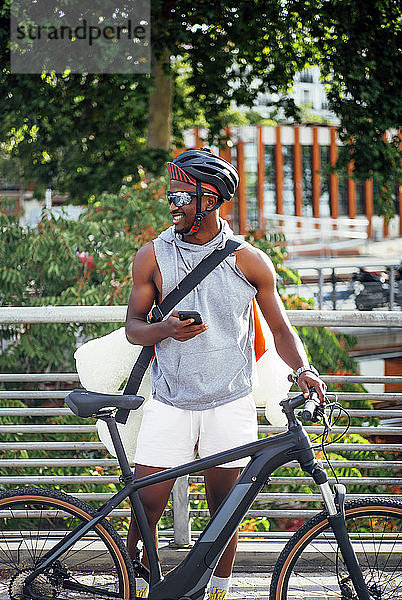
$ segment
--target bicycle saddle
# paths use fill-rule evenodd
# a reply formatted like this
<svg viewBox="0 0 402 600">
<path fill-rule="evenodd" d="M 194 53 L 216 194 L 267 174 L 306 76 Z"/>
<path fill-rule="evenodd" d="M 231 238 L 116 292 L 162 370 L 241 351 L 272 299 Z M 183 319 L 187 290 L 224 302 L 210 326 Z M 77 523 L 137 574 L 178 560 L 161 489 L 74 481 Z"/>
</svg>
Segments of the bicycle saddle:
<svg viewBox="0 0 402 600">
<path fill-rule="evenodd" d="M 102 408 L 111 407 L 120 409 L 133 410 L 138 409 L 144 401 L 144 397 L 140 396 L 132 395 L 102 394 L 102 393 L 88 391 L 84 389 L 75 389 L 66 396 L 65 401 L 67 405 L 75 415 L 82 417 L 89 417 L 99 412 Z"/>
</svg>

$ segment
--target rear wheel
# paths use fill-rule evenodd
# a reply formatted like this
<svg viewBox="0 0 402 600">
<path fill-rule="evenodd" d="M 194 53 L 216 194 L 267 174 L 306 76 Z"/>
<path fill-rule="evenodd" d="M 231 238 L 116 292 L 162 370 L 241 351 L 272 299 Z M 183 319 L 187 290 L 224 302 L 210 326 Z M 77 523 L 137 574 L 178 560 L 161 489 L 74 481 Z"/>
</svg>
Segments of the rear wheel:
<svg viewBox="0 0 402 600">
<path fill-rule="evenodd" d="M 89 520 L 97 513 L 92 507 L 77 499 L 57 491 L 31 488 L 23 488 L 0 493 L 0 597 L 12 600 L 23 600 L 30 598 L 25 587 L 25 580 L 41 563 L 45 554 L 61 541 L 77 526 Z M 63 554 L 32 582 L 31 590 L 40 597 L 74 600 L 120 598 L 128 599 L 135 598 L 135 581 L 132 563 L 125 546 L 116 532 L 106 520 L 102 520 Z"/>
<path fill-rule="evenodd" d="M 328 521 L 326 512 L 317 515 L 302 526 L 289 541 L 282 552 L 275 567 L 270 587 L 270 600 L 294 600 L 299 599 L 310 600 L 357 600 L 357 596 Z M 345 511 L 346 525 L 372 600 L 402 600 L 402 501 L 378 498 L 378 500 L 361 500 L 348 503 Z"/>
</svg>

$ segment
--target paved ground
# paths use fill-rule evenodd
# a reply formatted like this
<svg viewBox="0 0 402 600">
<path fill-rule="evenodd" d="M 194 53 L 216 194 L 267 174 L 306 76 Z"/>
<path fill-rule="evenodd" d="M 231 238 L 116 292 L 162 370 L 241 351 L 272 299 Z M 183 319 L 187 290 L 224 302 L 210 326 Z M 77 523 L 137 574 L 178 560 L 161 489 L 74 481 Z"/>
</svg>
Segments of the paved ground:
<svg viewBox="0 0 402 600">
<path fill-rule="evenodd" d="M 269 600 L 269 594 L 271 575 L 262 573 L 237 573 L 233 574 L 231 589 L 227 600 Z M 334 600 L 339 597 L 335 591 L 331 594 L 331 588 L 335 590 L 336 584 L 335 579 L 325 575 L 307 574 L 303 578 L 303 590 L 297 591 L 296 589 L 289 598 L 289 600 Z M 9 600 L 10 598 L 7 587 L 0 582 L 0 600 Z M 83 600 L 80 596 L 70 591 L 68 596 L 69 600 Z M 326 586 L 327 592 L 322 593 L 322 585 Z M 100 574 L 99 578 L 104 577 Z"/>
<path fill-rule="evenodd" d="M 229 600 L 253 600 L 251 599 L 265 600 L 269 600 L 269 594 L 271 575 L 269 574 L 257 573 L 253 574 L 249 573 L 235 573 L 233 577 Z M 293 591 L 288 600 L 334 600 L 340 596 L 336 593 L 337 586 L 335 578 L 325 574 L 317 574 L 305 573 L 302 581 L 303 589 Z M 323 586 L 326 588 L 323 593 Z M 331 589 L 334 590 L 331 594 Z"/>
<path fill-rule="evenodd" d="M 269 596 L 272 571 L 279 554 L 284 544 L 284 540 L 240 540 L 231 587 L 228 600 L 269 600 Z M 332 556 L 333 546 L 324 540 L 315 545 L 305 557 L 305 561 L 302 566 L 303 572 L 298 574 L 297 578 L 292 579 L 291 589 L 288 594 L 287 600 L 340 600 L 338 582 L 333 570 L 331 574 L 329 564 L 335 564 L 336 556 Z M 160 555 L 163 565 L 169 570 L 183 559 L 188 550 L 172 548 L 164 541 L 160 548 Z M 87 583 L 101 586 L 110 584 L 111 572 L 103 571 L 104 567 L 102 562 L 101 571 L 94 575 L 76 573 L 76 578 Z M 66 600 L 84 600 L 80 594 L 69 591 L 55 597 Z M 8 586 L 3 583 L 0 571 L 0 600 L 10 600 Z M 390 589 L 385 600 L 396 600 L 401 598 L 396 590 Z M 398 569 L 397 586 L 398 591 L 402 587 L 400 569 Z M 99 560 L 99 551 L 95 546 L 94 551 Z M 366 545 L 370 555 L 374 549 Z M 358 552 L 359 560 L 363 557 Z M 13 599 L 18 600 L 18 593 Z M 392 552 L 393 546 L 387 550 Z M 79 560 L 76 564 L 79 569 Z"/>
</svg>

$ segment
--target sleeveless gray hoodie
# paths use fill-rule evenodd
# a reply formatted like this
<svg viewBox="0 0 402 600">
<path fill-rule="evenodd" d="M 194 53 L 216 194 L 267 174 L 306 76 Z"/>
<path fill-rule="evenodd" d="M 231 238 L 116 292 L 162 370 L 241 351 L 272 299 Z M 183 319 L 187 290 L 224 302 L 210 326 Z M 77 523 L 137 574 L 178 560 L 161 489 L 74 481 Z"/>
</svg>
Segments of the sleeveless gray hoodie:
<svg viewBox="0 0 402 600">
<path fill-rule="evenodd" d="M 202 410 L 218 406 L 247 395 L 251 392 L 255 377 L 254 332 L 252 306 L 251 302 L 257 291 L 247 280 L 236 264 L 235 254 L 233 252 L 220 264 L 176 306 L 176 310 L 195 310 L 200 312 L 204 322 L 209 324 L 208 330 L 189 340 L 181 342 L 169 337 L 155 345 L 155 356 L 151 368 L 152 395 L 155 399 L 178 408 L 190 410 Z M 187 243 L 174 233 L 174 225 L 163 232 L 153 242 L 156 259 L 162 276 L 162 300 L 205 257 L 218 248 L 223 247 L 227 239 L 235 236 L 226 221 L 220 219 L 221 229 L 216 237 L 203 245 Z M 248 246 L 243 241 L 239 249 Z"/>
</svg>

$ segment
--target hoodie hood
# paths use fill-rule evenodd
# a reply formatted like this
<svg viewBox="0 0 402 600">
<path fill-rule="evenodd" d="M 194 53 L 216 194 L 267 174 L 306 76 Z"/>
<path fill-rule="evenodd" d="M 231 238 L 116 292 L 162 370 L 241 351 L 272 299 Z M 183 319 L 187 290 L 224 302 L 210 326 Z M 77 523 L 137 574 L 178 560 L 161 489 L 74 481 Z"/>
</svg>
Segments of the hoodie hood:
<svg viewBox="0 0 402 600">
<path fill-rule="evenodd" d="M 175 277 L 176 287 L 179 285 L 178 252 L 189 271 L 194 269 L 197 264 L 215 250 L 223 248 L 229 238 L 235 238 L 234 233 L 225 219 L 219 218 L 221 228 L 219 232 L 215 237 L 204 244 L 195 244 L 183 241 L 181 234 L 176 234 L 174 225 L 170 227 L 159 235 L 157 238 L 171 244 L 175 268 Z M 246 245 L 245 241 L 239 248 L 239 249 Z"/>
</svg>

